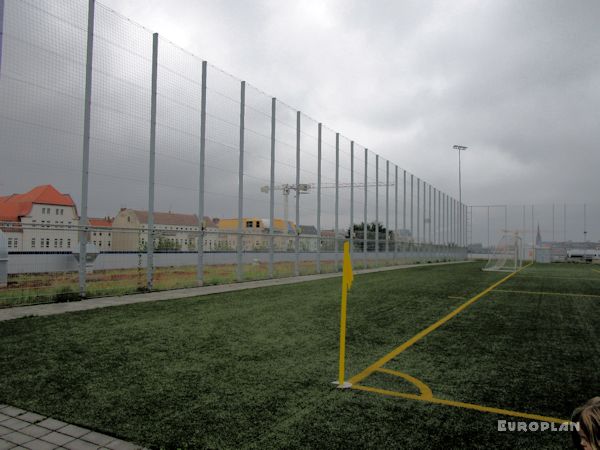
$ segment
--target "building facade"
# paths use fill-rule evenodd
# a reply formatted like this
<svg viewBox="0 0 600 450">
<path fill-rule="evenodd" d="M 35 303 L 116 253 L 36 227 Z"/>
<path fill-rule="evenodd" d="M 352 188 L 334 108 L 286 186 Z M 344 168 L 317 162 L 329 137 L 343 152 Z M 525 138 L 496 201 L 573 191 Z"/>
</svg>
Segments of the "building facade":
<svg viewBox="0 0 600 450">
<path fill-rule="evenodd" d="M 79 219 L 76 206 L 70 195 L 61 193 L 51 185 L 42 185 L 22 194 L 16 194 L 0 197 L 0 226 L 7 238 L 9 252 L 72 252 L 78 244 L 78 231 Z"/>
<path fill-rule="evenodd" d="M 198 218 L 196 215 L 174 213 L 170 212 L 154 212 L 154 227 L 155 231 L 154 242 L 154 251 L 196 251 L 198 247 L 198 238 L 200 230 Z M 148 229 L 148 212 L 144 211 L 122 208 L 112 222 L 112 251 L 145 251 L 147 247 Z M 217 228 L 209 217 L 205 216 L 203 223 L 206 232 L 204 239 L 204 249 L 208 250 L 216 246 L 218 239 Z"/>
</svg>

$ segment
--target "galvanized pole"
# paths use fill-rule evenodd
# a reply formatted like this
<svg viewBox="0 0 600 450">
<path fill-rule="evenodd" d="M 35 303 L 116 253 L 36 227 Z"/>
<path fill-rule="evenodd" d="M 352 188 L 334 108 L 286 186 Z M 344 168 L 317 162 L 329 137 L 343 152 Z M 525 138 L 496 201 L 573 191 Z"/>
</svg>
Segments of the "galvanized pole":
<svg viewBox="0 0 600 450">
<path fill-rule="evenodd" d="M 552 241 L 554 244 L 555 240 L 555 205 L 553 202 L 552 207 Z"/>
<path fill-rule="evenodd" d="M 526 231 L 526 207 L 523 203 L 522 208 L 522 230 L 521 228 L 523 235 Z M 523 236 L 521 249 L 522 247 L 522 254 L 521 259 L 524 260 L 525 252 L 525 241 L 524 236 Z"/>
<path fill-rule="evenodd" d="M 295 265 L 294 270 L 295 276 L 300 276 L 300 263 L 299 259 L 300 243 L 300 194 L 299 187 L 300 183 L 301 145 L 301 112 L 297 110 L 296 125 L 296 192 L 296 199 L 295 224 L 296 228 L 295 245 Z"/>
<path fill-rule="evenodd" d="M 398 175 L 398 167 L 399 166 L 395 165 L 395 184 L 394 182 L 395 188 L 395 205 L 394 209 L 395 213 L 394 226 L 394 253 L 393 258 L 395 262 L 397 259 L 397 253 L 398 231 Z"/>
<path fill-rule="evenodd" d="M 435 187 L 433 189 L 433 223 L 432 244 L 437 245 L 437 214 L 437 191 Z"/>
<path fill-rule="evenodd" d="M 487 209 L 487 240 L 488 254 L 489 256 L 490 246 L 491 245 L 490 238 L 490 207 L 488 204 Z"/>
<path fill-rule="evenodd" d="M 536 252 L 535 249 L 535 242 L 536 238 L 535 234 L 534 215 L 534 205 L 531 205 L 531 220 L 532 240 L 532 261 L 534 261 Z"/>
<path fill-rule="evenodd" d="M 403 229 L 406 230 L 406 170 L 403 170 Z"/>
<path fill-rule="evenodd" d="M 363 233 L 363 265 L 365 269 L 368 267 L 367 256 L 368 246 L 367 215 L 367 211 L 368 191 L 367 187 L 368 181 L 368 149 L 365 148 L 364 167 L 364 210 Z"/>
<path fill-rule="evenodd" d="M 389 256 L 388 257 L 389 249 L 389 160 L 386 160 L 386 177 L 385 210 L 385 226 L 386 230 L 385 235 L 385 260 L 387 260 Z"/>
<path fill-rule="evenodd" d="M 82 298 L 86 296 L 86 263 L 87 255 L 86 251 L 87 239 L 88 217 L 88 202 L 89 168 L 90 135 L 91 115 L 92 77 L 93 46 L 95 7 L 95 0 L 89 0 L 88 7 L 87 40 L 84 110 L 83 150 L 82 159 L 81 209 L 79 227 L 79 294 Z"/>
<path fill-rule="evenodd" d="M 428 188 L 428 218 L 429 222 L 428 231 L 428 236 L 429 244 L 433 243 L 432 242 L 432 187 L 429 183 Z"/>
<path fill-rule="evenodd" d="M 4 7 L 5 2 L 4 0 L 0 0 L 0 76 L 1 78 L 2 58 L 3 39 L 4 19 Z"/>
<path fill-rule="evenodd" d="M 418 177 L 417 180 L 417 243 L 418 245 L 421 241 L 421 181 Z"/>
<path fill-rule="evenodd" d="M 272 97 L 271 118 L 271 148 L 270 171 L 270 203 L 269 208 L 270 214 L 269 241 L 270 242 L 269 249 L 269 261 L 268 274 L 269 278 L 273 278 L 274 274 L 274 195 L 275 171 L 275 145 L 276 123 L 276 98 Z"/>
<path fill-rule="evenodd" d="M 244 178 L 244 165 L 245 121 L 245 98 L 246 82 L 241 80 L 240 101 L 240 116 L 239 139 L 239 153 L 238 176 L 238 206 L 237 249 L 237 280 L 241 282 L 243 279 L 243 214 Z"/>
<path fill-rule="evenodd" d="M 339 133 L 336 133 L 335 161 L 335 207 L 334 228 L 334 232 L 335 272 L 339 271 L 338 241 L 339 227 Z"/>
<path fill-rule="evenodd" d="M 156 133 L 156 119 L 157 79 L 158 49 L 158 33 L 153 33 L 152 67 L 151 107 L 150 134 L 149 180 L 148 213 L 148 221 L 147 225 L 148 229 L 147 248 L 147 290 L 151 291 L 153 288 L 154 262 L 154 237 L 155 233 L 154 226 L 154 208 L 155 174 L 155 155 Z"/>
<path fill-rule="evenodd" d="M 204 265 L 204 243 L 205 227 L 204 218 L 205 164 L 206 142 L 206 98 L 207 76 L 207 62 L 203 60 L 202 67 L 201 92 L 201 106 L 200 129 L 200 150 L 199 173 L 198 219 L 199 221 L 199 229 L 197 251 L 197 285 L 202 287 L 203 283 L 204 273 L 203 269 Z"/>
<path fill-rule="evenodd" d="M 350 146 L 351 163 L 350 174 L 350 228 L 349 232 L 350 250 L 351 254 L 354 250 L 354 141 L 351 141 Z"/>
<path fill-rule="evenodd" d="M 410 229 L 411 239 L 414 244 L 415 240 L 414 227 L 414 213 L 413 215 L 414 209 L 414 176 L 411 172 L 410 179 Z"/>
<path fill-rule="evenodd" d="M 567 240 L 567 232 L 566 223 L 567 211 L 567 207 L 566 203 L 564 203 L 563 208 L 563 242 L 566 242 Z"/>
<path fill-rule="evenodd" d="M 379 262 L 379 155 L 375 153 L 375 256 L 376 266 Z"/>
<path fill-rule="evenodd" d="M 321 182 L 322 160 L 322 123 L 318 123 L 318 162 L 317 185 L 317 249 L 316 272 L 321 274 Z"/>
</svg>

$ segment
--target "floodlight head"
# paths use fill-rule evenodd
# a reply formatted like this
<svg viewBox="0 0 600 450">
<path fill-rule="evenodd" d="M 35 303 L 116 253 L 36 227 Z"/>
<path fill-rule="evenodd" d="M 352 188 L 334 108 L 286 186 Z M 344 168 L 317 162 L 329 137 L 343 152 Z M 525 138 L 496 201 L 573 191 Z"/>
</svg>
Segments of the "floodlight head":
<svg viewBox="0 0 600 450">
<path fill-rule="evenodd" d="M 467 146 L 455 145 L 454 144 L 453 149 L 458 149 L 459 151 L 463 151 L 467 149 L 468 148 Z"/>
</svg>

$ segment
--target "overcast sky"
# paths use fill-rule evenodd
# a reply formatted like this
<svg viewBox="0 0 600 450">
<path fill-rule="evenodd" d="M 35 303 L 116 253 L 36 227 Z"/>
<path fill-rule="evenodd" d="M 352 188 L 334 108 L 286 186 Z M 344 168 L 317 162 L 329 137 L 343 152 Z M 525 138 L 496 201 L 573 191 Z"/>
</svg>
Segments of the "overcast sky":
<svg viewBox="0 0 600 450">
<path fill-rule="evenodd" d="M 159 83 L 156 209 L 192 213 L 197 210 L 199 86 L 200 57 L 237 78 L 229 78 L 212 70 L 209 85 L 206 214 L 229 218 L 237 213 L 237 132 L 239 78 L 268 94 L 250 90 L 248 102 L 262 98 L 265 117 L 247 107 L 244 213 L 268 218 L 268 197 L 258 189 L 269 181 L 269 96 L 273 96 L 325 125 L 323 181 L 333 182 L 332 130 L 341 133 L 451 195 L 458 198 L 458 158 L 453 144 L 469 146 L 463 157 L 463 199 L 466 204 L 598 203 L 600 68 L 600 2 L 594 0 L 402 1 L 305 0 L 283 1 L 102 0 L 103 4 L 148 29 L 141 29 L 100 6 L 96 12 L 90 164 L 90 216 L 115 215 L 119 207 L 147 208 L 149 98 L 151 30 L 197 56 L 196 60 L 176 53 L 161 40 L 159 51 Z M 80 203 L 86 1 L 31 3 L 11 0 L 6 2 L 0 101 L 9 107 L 0 116 L 0 194 L 25 191 L 35 184 L 52 183 Z M 294 183 L 294 131 L 278 124 L 278 139 L 288 143 L 277 147 L 276 183 Z M 301 182 L 316 182 L 316 142 L 303 135 Z M 301 222 L 316 223 L 316 195 L 301 196 Z M 323 227 L 332 227 L 334 206 L 332 191 L 323 191 Z M 600 240 L 600 207 L 588 206 L 588 223 L 598 224 L 593 240 Z M 568 227 L 577 239 L 583 228 L 580 209 L 569 209 L 578 216 Z M 542 232 L 549 234 L 548 206 L 529 224 L 542 220 Z M 343 221 L 348 221 L 348 190 L 340 191 Z M 303 121 L 303 131 L 316 136 L 316 122 Z M 342 160 L 341 181 L 348 181 L 348 160 Z M 369 221 L 374 220 L 374 192 L 370 189 Z M 282 197 L 276 195 L 276 216 L 283 216 Z M 521 209 L 511 212 L 511 221 L 521 222 Z M 497 210 L 495 219 L 503 224 L 503 211 Z M 217 91 L 226 92 L 234 101 L 219 96 Z M 277 118 L 285 120 L 282 107 Z"/>
<path fill-rule="evenodd" d="M 468 204 L 597 201 L 600 141 L 600 2 L 593 0 L 482 1 L 476 0 L 430 1 L 354 1 L 350 0 L 280 1 L 103 0 L 106 5 L 161 34 L 182 47 L 275 96 L 445 190 L 457 195 L 457 154 L 450 149 L 454 143 L 470 146 L 463 156 L 463 198 Z"/>
</svg>

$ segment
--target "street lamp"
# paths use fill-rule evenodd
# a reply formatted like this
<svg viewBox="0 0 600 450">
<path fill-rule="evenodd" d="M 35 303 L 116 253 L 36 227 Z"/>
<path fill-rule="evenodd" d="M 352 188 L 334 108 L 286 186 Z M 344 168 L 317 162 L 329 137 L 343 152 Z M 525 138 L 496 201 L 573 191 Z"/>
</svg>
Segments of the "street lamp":
<svg viewBox="0 0 600 450">
<path fill-rule="evenodd" d="M 458 150 L 459 162 L 459 203 L 462 204 L 461 179 L 461 160 L 460 155 L 461 151 L 465 151 L 468 147 L 459 145 L 454 145 L 453 148 L 454 149 Z"/>
</svg>

